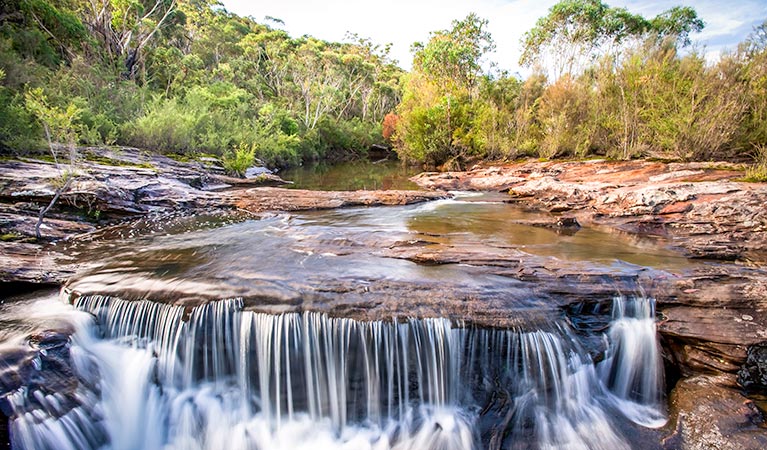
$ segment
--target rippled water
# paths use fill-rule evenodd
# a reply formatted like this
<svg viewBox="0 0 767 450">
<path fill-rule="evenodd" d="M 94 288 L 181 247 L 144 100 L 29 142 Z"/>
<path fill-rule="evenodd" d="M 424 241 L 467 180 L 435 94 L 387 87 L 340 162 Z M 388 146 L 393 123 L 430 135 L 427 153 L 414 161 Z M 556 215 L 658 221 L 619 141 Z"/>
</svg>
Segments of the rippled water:
<svg viewBox="0 0 767 450">
<path fill-rule="evenodd" d="M 456 198 L 409 206 L 380 208 L 357 208 L 272 215 L 255 219 L 225 216 L 160 218 L 155 222 L 144 222 L 104 232 L 104 241 L 71 246 L 70 253 L 84 262 L 104 262 L 108 267 L 132 270 L 150 270 L 159 275 L 192 277 L 200 273 L 223 276 L 240 271 L 279 278 L 338 274 L 393 278 L 403 280 L 429 278 L 452 280 L 461 277 L 462 269 L 446 266 L 438 268 L 423 267 L 398 257 L 387 250 L 408 245 L 429 248 L 455 248 L 472 252 L 514 250 L 529 254 L 577 262 L 596 263 L 616 271 L 637 269 L 645 266 L 660 269 L 678 269 L 692 266 L 688 260 L 665 248 L 663 241 L 589 228 L 571 231 L 541 226 L 556 224 L 557 217 L 527 212 L 502 202 L 503 196 L 456 193 Z"/>
</svg>

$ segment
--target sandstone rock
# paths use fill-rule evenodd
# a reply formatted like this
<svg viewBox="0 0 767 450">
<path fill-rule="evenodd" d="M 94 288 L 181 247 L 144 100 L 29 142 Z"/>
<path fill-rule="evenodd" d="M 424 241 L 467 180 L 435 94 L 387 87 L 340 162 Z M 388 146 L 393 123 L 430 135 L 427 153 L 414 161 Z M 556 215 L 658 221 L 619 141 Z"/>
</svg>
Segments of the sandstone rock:
<svg viewBox="0 0 767 450">
<path fill-rule="evenodd" d="M 535 209 L 552 212 L 568 211 L 586 222 L 615 227 L 623 231 L 639 234 L 649 233 L 667 236 L 675 241 L 676 246 L 692 257 L 699 258 L 767 262 L 767 184 L 735 182 L 740 173 L 725 164 L 667 164 L 639 161 L 619 162 L 588 161 L 584 162 L 531 162 L 499 167 L 475 168 L 467 172 L 423 173 L 411 179 L 424 188 L 501 191 L 508 190 L 512 202 Z"/>
<path fill-rule="evenodd" d="M 745 449 L 754 450 L 767 448 L 767 433 L 763 427 L 764 418 L 755 405 L 736 390 L 725 386 L 734 383 L 733 376 L 723 376 L 717 377 L 702 375 L 680 381 L 672 392 L 670 399 L 670 418 L 668 426 L 670 432 L 664 440 L 664 448 L 671 450 Z"/>
<path fill-rule="evenodd" d="M 343 191 L 323 191 L 293 190 L 274 188 L 255 188 L 242 191 L 238 191 L 230 194 L 231 202 L 239 208 L 252 212 L 275 211 L 290 211 L 320 209 L 327 209 L 354 206 L 362 206 L 403 205 L 439 199 L 448 198 L 448 194 L 444 192 L 406 191 L 357 191 L 353 192 Z"/>
</svg>

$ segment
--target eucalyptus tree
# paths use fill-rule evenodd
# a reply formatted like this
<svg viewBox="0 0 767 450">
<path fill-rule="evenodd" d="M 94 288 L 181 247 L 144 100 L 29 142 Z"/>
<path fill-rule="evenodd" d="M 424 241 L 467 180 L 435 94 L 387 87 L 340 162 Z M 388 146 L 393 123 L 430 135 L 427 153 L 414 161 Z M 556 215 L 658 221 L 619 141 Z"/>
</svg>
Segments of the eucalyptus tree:
<svg viewBox="0 0 767 450">
<path fill-rule="evenodd" d="M 576 75 L 592 64 L 601 56 L 608 55 L 616 62 L 625 46 L 646 38 L 651 38 L 659 40 L 671 39 L 683 46 L 690 44 L 689 33 L 701 31 L 704 24 L 692 7 L 674 7 L 651 19 L 629 12 L 626 8 L 611 7 L 600 0 L 563 0 L 550 8 L 549 13 L 537 21 L 535 26 L 525 34 L 522 40 L 523 50 L 519 63 L 525 66 L 550 66 L 555 79 L 567 73 Z"/>
<path fill-rule="evenodd" d="M 93 36 L 100 44 L 99 49 L 103 50 L 111 62 L 123 66 L 123 78 L 135 79 L 144 61 L 144 51 L 163 28 L 183 24 L 185 17 L 178 13 L 178 0 L 90 0 L 81 6 L 81 13 L 88 28 Z"/>
</svg>

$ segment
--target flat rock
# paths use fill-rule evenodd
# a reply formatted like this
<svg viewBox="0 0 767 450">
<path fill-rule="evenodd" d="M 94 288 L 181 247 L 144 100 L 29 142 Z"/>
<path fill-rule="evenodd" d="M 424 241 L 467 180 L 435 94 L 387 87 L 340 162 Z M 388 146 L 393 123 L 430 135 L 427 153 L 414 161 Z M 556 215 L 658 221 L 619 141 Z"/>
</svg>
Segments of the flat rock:
<svg viewBox="0 0 767 450">
<path fill-rule="evenodd" d="M 449 194 L 442 192 L 418 191 L 398 191 L 394 190 L 382 191 L 317 191 L 286 189 L 263 187 L 238 191 L 230 195 L 232 203 L 239 208 L 252 212 L 275 211 L 288 211 L 326 209 L 355 206 L 385 206 L 404 205 L 439 199 L 449 198 Z"/>
<path fill-rule="evenodd" d="M 674 164 L 640 161 L 616 162 L 597 160 L 578 162 L 529 162 L 510 165 L 476 168 L 466 172 L 424 173 L 411 179 L 420 186 L 429 189 L 508 191 L 511 201 L 531 208 L 555 213 L 565 212 L 576 215 L 581 223 L 595 223 L 638 234 L 659 234 L 674 239 L 676 246 L 690 257 L 727 260 L 767 261 L 767 183 L 746 183 L 735 181 L 742 174 L 729 164 L 678 163 Z"/>
</svg>

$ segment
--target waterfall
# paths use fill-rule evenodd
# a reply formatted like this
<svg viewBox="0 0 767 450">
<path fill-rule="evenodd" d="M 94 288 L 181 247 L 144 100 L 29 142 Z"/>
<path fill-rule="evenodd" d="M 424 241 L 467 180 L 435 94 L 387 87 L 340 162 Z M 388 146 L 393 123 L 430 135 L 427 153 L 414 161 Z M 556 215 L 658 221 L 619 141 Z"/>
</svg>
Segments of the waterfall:
<svg viewBox="0 0 767 450">
<path fill-rule="evenodd" d="M 526 448 L 614 449 L 631 448 L 610 411 L 616 405 L 637 423 L 655 425 L 648 411 L 659 411 L 660 377 L 652 316 L 642 301 L 616 300 L 608 337 L 610 344 L 606 359 L 596 367 L 565 321 L 534 325 L 535 329 L 481 329 L 443 319 L 415 319 L 365 322 L 310 312 L 270 315 L 248 311 L 241 300 L 233 299 L 186 307 L 100 296 L 75 298 L 70 320 L 76 325 L 68 354 L 77 383 L 67 393 L 43 393 L 44 388 L 20 390 L 9 400 L 13 409 L 11 429 L 14 446 L 25 449 L 299 449 L 352 449 L 443 450 L 485 448 Z"/>
<path fill-rule="evenodd" d="M 663 409 L 663 371 L 655 324 L 655 304 L 653 299 L 641 297 L 637 298 L 616 297 L 613 302 L 612 319 L 607 335 L 609 344 L 607 353 L 599 368 L 601 378 L 611 394 L 610 398 L 625 416 L 643 426 L 656 428 L 664 425 L 667 421 Z"/>
</svg>

